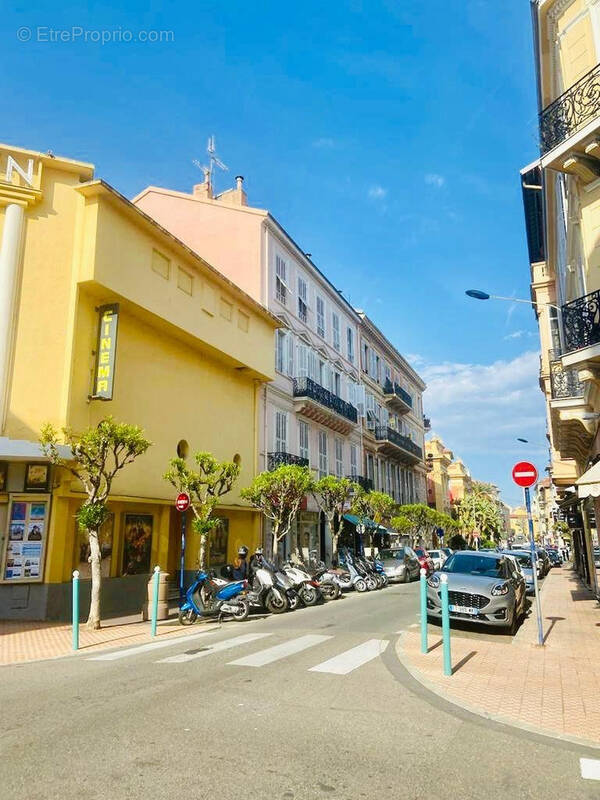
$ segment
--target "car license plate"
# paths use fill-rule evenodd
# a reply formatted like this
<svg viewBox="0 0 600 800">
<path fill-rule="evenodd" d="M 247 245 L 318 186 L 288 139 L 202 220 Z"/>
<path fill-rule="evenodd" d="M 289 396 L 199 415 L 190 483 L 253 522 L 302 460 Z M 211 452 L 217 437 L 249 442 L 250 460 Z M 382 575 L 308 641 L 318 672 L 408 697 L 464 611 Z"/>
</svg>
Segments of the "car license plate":
<svg viewBox="0 0 600 800">
<path fill-rule="evenodd" d="M 459 606 L 450 604 L 448 609 L 452 612 L 459 613 L 471 615 L 478 615 L 478 609 L 475 608 Z"/>
</svg>

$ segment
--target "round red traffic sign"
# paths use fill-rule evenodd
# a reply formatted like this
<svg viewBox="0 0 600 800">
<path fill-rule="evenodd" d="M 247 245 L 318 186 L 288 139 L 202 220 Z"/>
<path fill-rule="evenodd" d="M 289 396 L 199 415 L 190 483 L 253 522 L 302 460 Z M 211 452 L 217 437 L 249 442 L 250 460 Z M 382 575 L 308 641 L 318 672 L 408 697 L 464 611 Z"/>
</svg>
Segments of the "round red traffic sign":
<svg viewBox="0 0 600 800">
<path fill-rule="evenodd" d="M 183 512 L 187 510 L 190 504 L 190 499 L 188 494 L 181 492 L 177 497 L 175 503 L 176 507 L 178 511 Z"/>
<path fill-rule="evenodd" d="M 532 486 L 537 482 L 538 474 L 536 467 L 531 462 L 519 462 L 513 467 L 512 474 L 512 478 L 517 485 L 523 488 L 527 488 Z"/>
</svg>

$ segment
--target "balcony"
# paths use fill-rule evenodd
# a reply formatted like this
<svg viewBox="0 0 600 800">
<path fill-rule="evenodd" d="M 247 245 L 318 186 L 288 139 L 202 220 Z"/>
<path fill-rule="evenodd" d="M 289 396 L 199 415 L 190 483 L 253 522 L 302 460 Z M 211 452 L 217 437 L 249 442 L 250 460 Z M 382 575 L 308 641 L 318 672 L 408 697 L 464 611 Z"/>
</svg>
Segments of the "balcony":
<svg viewBox="0 0 600 800">
<path fill-rule="evenodd" d="M 565 350 L 567 354 L 571 352 L 596 345 L 600 343 L 600 291 L 597 290 L 562 306 L 562 317 L 564 332 Z"/>
<path fill-rule="evenodd" d="M 376 425 L 375 430 L 375 439 L 379 444 L 378 448 L 380 452 L 398 458 L 409 463 L 416 463 L 423 460 L 423 454 L 422 449 L 415 444 L 411 439 L 388 426 L 382 425 Z"/>
<path fill-rule="evenodd" d="M 411 395 L 398 384 L 386 379 L 383 389 L 386 401 L 391 409 L 398 413 L 404 414 L 412 410 L 413 402 Z"/>
<path fill-rule="evenodd" d="M 338 432 L 345 434 L 349 433 L 357 423 L 358 419 L 357 409 L 308 377 L 302 377 L 293 379 L 293 388 L 294 404 L 296 412 L 305 416 Z"/>
<path fill-rule="evenodd" d="M 578 370 L 572 367 L 565 367 L 562 362 L 559 351 L 553 350 L 549 350 L 549 356 L 551 391 L 551 396 L 553 400 L 557 400 L 583 397 L 584 391 L 584 387 L 578 378 Z"/>
<path fill-rule="evenodd" d="M 600 64 L 598 64 L 578 81 L 574 84 L 542 111 L 540 115 L 540 143 L 542 156 L 558 146 L 573 134 L 582 129 L 600 113 Z"/>
<path fill-rule="evenodd" d="M 268 471 L 272 471 L 283 465 L 295 465 L 303 467 L 309 467 L 309 460 L 283 451 L 268 452 Z"/>
<path fill-rule="evenodd" d="M 359 485 L 365 492 L 369 492 L 373 490 L 373 481 L 369 478 L 359 475 L 350 475 L 345 477 L 350 480 Z"/>
<path fill-rule="evenodd" d="M 428 417 L 424 415 L 423 418 L 423 422 L 424 430 L 427 432 L 431 430 L 431 419 Z"/>
</svg>

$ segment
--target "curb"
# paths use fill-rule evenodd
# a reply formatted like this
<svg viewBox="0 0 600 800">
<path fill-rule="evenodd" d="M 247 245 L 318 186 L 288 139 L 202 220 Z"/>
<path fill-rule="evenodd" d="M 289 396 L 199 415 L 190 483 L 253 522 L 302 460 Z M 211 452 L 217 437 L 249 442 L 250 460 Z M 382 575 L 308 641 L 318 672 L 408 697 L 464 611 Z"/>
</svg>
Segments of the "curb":
<svg viewBox="0 0 600 800">
<path fill-rule="evenodd" d="M 561 734 L 546 728 L 537 727 L 529 723 L 521 722 L 513 718 L 486 711 L 485 710 L 458 700 L 445 692 L 421 674 L 411 663 L 402 651 L 402 642 L 405 631 L 398 638 L 395 644 L 395 651 L 398 661 L 414 680 L 427 690 L 451 705 L 487 720 L 491 721 L 537 735 L 600 751 L 600 742 L 567 734 Z"/>
</svg>

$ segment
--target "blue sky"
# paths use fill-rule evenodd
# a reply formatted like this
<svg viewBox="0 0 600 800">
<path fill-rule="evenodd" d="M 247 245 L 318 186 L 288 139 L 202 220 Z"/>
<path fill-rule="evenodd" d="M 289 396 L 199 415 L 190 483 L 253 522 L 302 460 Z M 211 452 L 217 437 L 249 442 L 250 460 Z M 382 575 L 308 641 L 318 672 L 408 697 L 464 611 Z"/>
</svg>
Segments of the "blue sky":
<svg viewBox="0 0 600 800">
<path fill-rule="evenodd" d="M 473 286 L 504 295 L 528 298 L 528 270 L 518 171 L 536 157 L 536 113 L 529 8 L 527 0 L 459 0 L 342 0 L 295 3 L 266 2 L 128 3 L 126 11 L 115 4 L 32 3 L 4 8 L 0 23 L 1 141 L 93 161 L 100 175 L 130 197 L 150 183 L 188 191 L 200 177 L 191 159 L 203 159 L 207 137 L 212 133 L 231 174 L 217 178 L 224 189 L 238 172 L 244 175 L 251 204 L 268 208 L 355 305 L 365 308 L 401 351 L 409 355 L 430 386 L 425 402 L 435 430 L 476 477 L 499 484 L 508 503 L 516 504 L 521 497 L 510 481 L 511 464 L 529 455 L 544 469 L 544 402 L 537 386 L 538 342 L 534 317 L 530 307 L 498 302 L 479 303 L 465 298 L 464 289 Z M 48 41 L 50 29 L 71 31 L 72 26 L 93 31 L 172 30 L 171 41 L 161 43 L 72 41 Z M 537 446 L 526 449 L 514 439 L 525 436 Z"/>
</svg>

